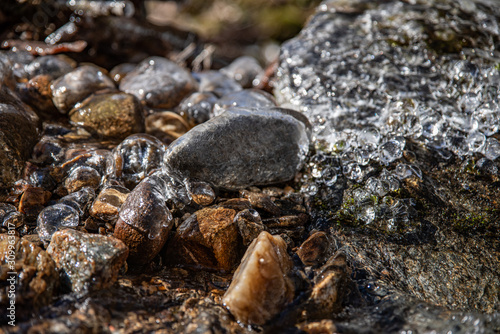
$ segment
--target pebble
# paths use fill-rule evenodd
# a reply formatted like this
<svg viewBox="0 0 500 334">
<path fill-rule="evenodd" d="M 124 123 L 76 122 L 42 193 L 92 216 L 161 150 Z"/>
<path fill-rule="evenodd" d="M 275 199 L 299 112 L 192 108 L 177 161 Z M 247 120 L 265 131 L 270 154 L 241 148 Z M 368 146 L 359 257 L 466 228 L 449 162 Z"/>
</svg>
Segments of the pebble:
<svg viewBox="0 0 500 334">
<path fill-rule="evenodd" d="M 263 73 L 263 69 L 260 65 L 256 59 L 250 56 L 243 56 L 236 59 L 229 65 L 221 69 L 220 71 L 229 77 L 232 78 L 240 84 L 244 88 L 251 88 L 255 79 Z"/>
<path fill-rule="evenodd" d="M 116 66 L 110 71 L 109 75 L 113 80 L 116 84 L 120 84 L 121 80 L 129 73 L 135 69 L 137 65 L 132 63 L 123 63 Z"/>
<path fill-rule="evenodd" d="M 85 187 L 90 187 L 94 189 L 98 188 L 101 182 L 101 175 L 96 169 L 89 166 L 78 166 L 71 170 L 69 175 L 64 182 L 64 186 L 68 193 L 72 193 L 77 191 Z"/>
<path fill-rule="evenodd" d="M 174 108 L 186 96 L 196 90 L 197 86 L 196 82 L 192 76 L 188 71 L 169 60 L 161 57 L 150 57 L 138 64 L 136 68 L 127 74 L 121 81 L 119 86 L 122 91 L 135 95 L 144 104 L 150 107 L 165 108 Z"/>
<path fill-rule="evenodd" d="M 218 71 L 206 71 L 199 73 L 195 73 L 196 77 L 199 82 L 199 92 L 211 92 L 220 97 L 233 92 L 242 90 L 241 85 L 231 78 Z"/>
<path fill-rule="evenodd" d="M 116 138 L 123 139 L 130 135 L 144 131 L 144 121 L 141 104 L 136 97 L 130 94 L 121 93 L 113 93 L 94 95 L 90 96 L 69 112 L 69 119 L 72 124 L 83 128 L 93 135 L 99 138 Z"/>
<path fill-rule="evenodd" d="M 31 217 L 37 217 L 40 211 L 42 210 L 49 200 L 52 194 L 50 192 L 38 187 L 28 187 L 23 193 L 20 199 L 19 206 L 19 212 Z"/>
<path fill-rule="evenodd" d="M 186 184 L 186 188 L 189 195 L 195 203 L 203 206 L 207 206 L 211 204 L 215 201 L 216 196 L 215 192 L 211 186 L 207 182 L 188 181 Z"/>
<path fill-rule="evenodd" d="M 0 203 L 0 226 L 7 228 L 12 227 L 17 228 L 23 225 L 24 220 L 22 214 L 18 211 L 14 205 L 5 203 Z"/>
<path fill-rule="evenodd" d="M 109 221 L 118 218 L 119 211 L 122 204 L 124 203 L 130 192 L 127 188 L 117 185 L 111 185 L 102 189 L 90 208 L 89 213 L 91 216 L 102 220 Z"/>
<path fill-rule="evenodd" d="M 0 280 L 4 286 L 0 291 L 0 304 L 2 308 L 7 307 L 7 303 L 9 302 L 7 284 L 11 276 L 8 272 L 15 272 L 16 283 L 15 288 L 15 300 L 17 311 L 20 313 L 28 310 L 31 312 L 34 308 L 45 305 L 51 302 L 59 281 L 56 269 L 55 264 L 51 258 L 43 249 L 24 239 L 8 234 L 0 234 Z"/>
<path fill-rule="evenodd" d="M 65 114 L 75 106 L 75 104 L 83 100 L 90 95 L 100 90 L 116 88 L 114 83 L 99 67 L 88 65 L 83 65 L 64 75 L 53 81 L 51 86 L 53 103 L 61 113 Z"/>
<path fill-rule="evenodd" d="M 187 120 L 197 125 L 205 122 L 211 118 L 212 110 L 214 105 L 218 99 L 214 93 L 210 92 L 195 92 L 187 97 L 182 101 L 177 108 L 177 111 L 181 116 L 186 117 Z"/>
<path fill-rule="evenodd" d="M 307 266 L 314 266 L 321 265 L 326 259 L 329 254 L 330 247 L 330 243 L 327 234 L 324 232 L 314 232 L 310 237 L 305 240 L 296 252 L 299 257 L 303 263 Z"/>
<path fill-rule="evenodd" d="M 270 94 L 264 91 L 255 89 L 246 89 L 240 91 L 228 93 L 215 102 L 213 109 L 213 116 L 217 116 L 219 115 L 229 108 L 233 107 L 252 108 L 271 108 L 277 106 L 274 97 Z"/>
<path fill-rule="evenodd" d="M 113 150 L 113 157 L 115 166 L 114 173 L 116 178 L 123 181 L 127 188 L 132 189 L 151 172 L 162 167 L 165 150 L 165 145 L 157 138 L 148 134 L 135 134 L 126 138 L 117 146 Z"/>
<path fill-rule="evenodd" d="M 173 224 L 172 216 L 165 203 L 166 184 L 160 176 L 153 174 L 139 183 L 128 196 L 120 209 L 119 218 L 115 225 L 114 236 L 124 242 L 129 248 L 130 253 L 128 260 L 129 264 L 143 265 L 148 263 L 158 254 L 165 243 Z"/>
<path fill-rule="evenodd" d="M 238 321 L 245 324 L 263 325 L 282 310 L 286 304 L 290 303 L 294 295 L 294 289 L 292 281 L 288 276 L 292 268 L 292 261 L 286 250 L 286 243 L 278 236 L 273 236 L 266 232 L 262 232 L 252 243 L 247 250 L 238 268 L 234 274 L 231 284 L 223 298 L 223 303 Z"/>
<path fill-rule="evenodd" d="M 0 188 L 7 187 L 20 178 L 25 162 L 30 156 L 32 150 L 38 139 L 39 134 L 38 127 L 38 116 L 27 106 L 21 102 L 9 91 L 7 87 L 0 87 L 0 184 Z"/>
<path fill-rule="evenodd" d="M 181 263 L 190 263 L 200 265 L 204 267 L 211 267 L 227 271 L 229 271 L 237 265 L 239 260 L 239 255 L 238 230 L 234 221 L 236 211 L 232 209 L 210 207 L 197 211 L 187 219 L 179 226 L 174 244 L 183 258 Z M 180 259 L 173 259 L 177 261 Z"/>
<path fill-rule="evenodd" d="M 124 264 L 128 254 L 128 248 L 124 243 L 114 237 L 88 233 L 67 229 L 55 233 L 47 250 L 54 261 L 58 270 L 64 277 L 63 282 L 74 292 L 80 296 L 84 295 L 89 292 L 110 287 L 116 281 L 120 269 Z"/>
<path fill-rule="evenodd" d="M 49 242 L 55 232 L 63 228 L 73 228 L 78 226 L 80 217 L 78 211 L 71 206 L 61 203 L 60 203 L 47 207 L 40 212 L 37 219 L 37 230 L 41 240 L 45 242 Z"/>
<path fill-rule="evenodd" d="M 30 79 L 40 75 L 47 75 L 53 80 L 73 70 L 72 64 L 62 57 L 58 56 L 48 55 L 47 56 L 37 57 L 32 62 L 25 66 L 26 73 Z"/>
<path fill-rule="evenodd" d="M 302 115 L 292 111 L 276 108 L 264 108 L 254 109 L 232 108 L 225 113 L 193 128 L 169 146 L 165 155 L 165 163 L 169 169 L 180 175 L 208 182 L 217 187 L 233 189 L 243 188 L 252 185 L 259 185 L 275 183 L 291 180 L 302 166 L 309 147 L 309 136 L 308 123 L 304 123 Z"/>
<path fill-rule="evenodd" d="M 266 227 L 263 225 L 262 220 L 259 214 L 256 210 L 252 209 L 246 209 L 241 211 L 235 216 L 234 220 L 238 228 L 238 231 L 242 239 L 244 246 L 248 247 L 254 239 L 256 239 L 260 233 L 266 230 Z"/>
</svg>

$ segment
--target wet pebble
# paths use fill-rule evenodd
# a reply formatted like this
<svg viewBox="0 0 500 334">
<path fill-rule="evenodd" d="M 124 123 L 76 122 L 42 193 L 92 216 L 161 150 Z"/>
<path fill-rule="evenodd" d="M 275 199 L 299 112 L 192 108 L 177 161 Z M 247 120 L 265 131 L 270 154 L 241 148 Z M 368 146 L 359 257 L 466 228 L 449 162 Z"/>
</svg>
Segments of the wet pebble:
<svg viewBox="0 0 500 334">
<path fill-rule="evenodd" d="M 229 77 L 235 80 L 244 88 L 251 88 L 255 79 L 263 73 L 263 69 L 255 58 L 248 56 L 243 56 L 236 59 L 229 65 L 221 69 L 220 71 Z"/>
<path fill-rule="evenodd" d="M 99 138 L 116 138 L 123 139 L 128 136 L 136 133 L 144 131 L 144 122 L 142 108 L 136 97 L 130 94 L 122 93 L 109 93 L 90 96 L 79 104 L 69 112 L 69 117 L 72 124 L 83 128 L 93 135 Z"/>
<path fill-rule="evenodd" d="M 246 109 L 242 108 L 232 108 L 223 114 L 195 127 L 168 147 L 165 157 L 167 168 L 185 177 L 195 178 L 212 184 L 217 187 L 232 188 L 241 188 L 253 185 L 268 184 L 287 181 L 293 178 L 302 165 L 308 151 L 309 139 L 308 125 L 303 120 L 302 115 L 295 112 L 277 108 Z"/>
<path fill-rule="evenodd" d="M 191 181 L 186 181 L 186 188 L 189 195 L 195 203 L 203 206 L 207 206 L 211 204 L 215 201 L 216 196 L 215 192 L 211 186 L 207 182 Z"/>
<path fill-rule="evenodd" d="M 120 90 L 134 95 L 145 104 L 150 107 L 169 108 L 175 107 L 186 96 L 190 93 L 196 90 L 197 86 L 196 82 L 192 76 L 188 71 L 167 59 L 160 57 L 150 57 L 139 63 L 135 69 L 127 74 L 120 82 Z"/>
<path fill-rule="evenodd" d="M 128 196 L 122 205 L 119 212 L 119 218 L 115 225 L 114 236 L 122 241 L 129 247 L 130 253 L 128 263 L 142 265 L 149 263 L 159 252 L 165 243 L 173 224 L 172 216 L 165 202 L 166 185 L 164 180 L 160 176 L 153 174 L 139 183 Z"/>
<path fill-rule="evenodd" d="M 241 85 L 231 78 L 218 71 L 204 71 L 206 72 L 195 73 L 196 77 L 199 82 L 199 92 L 211 92 L 220 97 L 230 93 L 242 90 Z"/>
<path fill-rule="evenodd" d="M 282 310 L 286 304 L 292 301 L 294 293 L 293 283 L 288 276 L 292 268 L 292 262 L 290 257 L 287 253 L 285 242 L 278 236 L 273 236 L 266 232 L 262 232 L 250 245 L 233 277 L 231 284 L 223 298 L 223 303 L 238 321 L 247 324 L 263 325 Z"/>
<path fill-rule="evenodd" d="M 87 233 L 69 229 L 54 233 L 47 251 L 54 261 L 58 270 L 63 276 L 63 283 L 79 296 L 83 295 L 90 291 L 93 291 L 110 287 L 117 279 L 119 270 L 124 264 L 128 254 L 128 248 L 124 243 L 113 237 Z"/>
<path fill-rule="evenodd" d="M 4 288 L 0 289 L 0 304 L 2 308 L 7 307 L 7 303 L 9 302 L 7 284 L 11 278 L 10 272 L 15 272 L 15 304 L 18 312 L 23 313 L 29 310 L 30 312 L 35 308 L 50 303 L 58 285 L 58 274 L 54 263 L 50 256 L 41 248 L 32 243 L 27 240 L 8 234 L 0 234 L 0 281 L 4 282 Z"/>
<path fill-rule="evenodd" d="M 260 233 L 266 230 L 266 228 L 263 224 L 261 218 L 259 214 L 256 210 L 252 209 L 246 209 L 241 211 L 235 216 L 234 220 L 238 228 L 238 231 L 242 239 L 244 246 L 249 246 L 253 240 L 257 238 Z"/>
<path fill-rule="evenodd" d="M 195 124 L 200 124 L 205 122 L 210 119 L 213 107 L 215 103 L 218 99 L 214 93 L 210 92 L 195 92 L 187 97 L 181 102 L 177 108 L 177 112 L 182 116 L 187 118 L 187 120 Z"/>
<path fill-rule="evenodd" d="M 135 69 L 137 65 L 132 63 L 123 63 L 116 66 L 110 71 L 109 75 L 113 80 L 116 84 L 120 84 L 121 80 L 129 73 Z"/>
<path fill-rule="evenodd" d="M 22 103 L 4 86 L 0 88 L 0 184 L 0 188 L 9 186 L 19 178 L 24 167 L 24 163 L 30 156 L 32 150 L 39 136 L 38 127 L 38 116 L 27 106 Z"/>
<path fill-rule="evenodd" d="M 308 266 L 312 266 L 321 265 L 326 259 L 329 253 L 330 247 L 330 242 L 326 233 L 324 232 L 315 232 L 306 240 L 302 244 L 297 251 L 297 254 L 303 263 Z"/>
<path fill-rule="evenodd" d="M 125 201 L 130 192 L 127 188 L 117 185 L 110 185 L 101 190 L 101 191 L 93 203 L 90 209 L 89 214 L 93 217 L 103 220 L 107 221 L 117 219 L 119 212 L 121 206 Z"/>
<path fill-rule="evenodd" d="M 47 207 L 40 212 L 37 219 L 37 229 L 40 239 L 45 242 L 49 242 L 51 239 L 53 234 L 60 229 L 67 228 L 74 228 L 78 226 L 80 218 L 79 213 L 75 208 L 66 204 L 59 203 L 48 207 Z"/>
<path fill-rule="evenodd" d="M 40 75 L 47 75 L 53 80 L 73 70 L 72 64 L 66 59 L 60 56 L 48 55 L 46 56 L 38 57 L 32 61 L 32 62 L 25 66 L 26 73 L 30 79 Z"/>
<path fill-rule="evenodd" d="M 101 182 L 101 175 L 96 169 L 89 166 L 77 166 L 70 172 L 68 177 L 64 180 L 64 186 L 68 193 L 72 193 L 77 191 L 85 187 L 90 187 L 94 189 L 98 188 Z"/>
<path fill-rule="evenodd" d="M 229 108 L 233 107 L 256 108 L 268 108 L 275 107 L 276 103 L 273 96 L 267 92 L 255 89 L 246 89 L 239 91 L 230 93 L 223 96 L 215 102 L 213 109 L 213 116 L 217 116 L 219 115 Z"/>
<path fill-rule="evenodd" d="M 234 219 L 236 211 L 232 209 L 222 208 L 205 208 L 196 212 L 183 222 L 178 228 L 176 238 L 173 242 L 174 251 L 166 256 L 180 256 L 180 258 L 172 259 L 169 261 L 189 263 L 228 271 L 237 265 L 239 258 L 239 254 L 238 231 Z"/>
<path fill-rule="evenodd" d="M 87 65 L 83 65 L 64 75 L 53 81 L 51 87 L 52 93 L 52 97 L 54 104 L 61 113 L 66 113 L 75 106 L 76 103 L 82 101 L 91 94 L 103 89 L 115 89 L 115 84 L 101 69 L 95 66 Z"/>
<path fill-rule="evenodd" d="M 22 214 L 18 211 L 14 205 L 5 203 L 0 203 L 0 226 L 7 228 L 17 228 L 22 226 L 24 220 Z"/>
<path fill-rule="evenodd" d="M 20 199 L 19 206 L 19 212 L 31 217 L 37 217 L 40 211 L 42 210 L 49 200 L 52 194 L 50 192 L 38 187 L 28 187 L 23 193 Z"/>
<path fill-rule="evenodd" d="M 127 188 L 132 189 L 153 170 L 163 167 L 163 158 L 165 150 L 165 146 L 160 140 L 153 136 L 146 134 L 135 134 L 128 137 L 124 140 L 113 150 L 114 170 L 114 175 L 118 180 L 122 180 Z"/>
</svg>

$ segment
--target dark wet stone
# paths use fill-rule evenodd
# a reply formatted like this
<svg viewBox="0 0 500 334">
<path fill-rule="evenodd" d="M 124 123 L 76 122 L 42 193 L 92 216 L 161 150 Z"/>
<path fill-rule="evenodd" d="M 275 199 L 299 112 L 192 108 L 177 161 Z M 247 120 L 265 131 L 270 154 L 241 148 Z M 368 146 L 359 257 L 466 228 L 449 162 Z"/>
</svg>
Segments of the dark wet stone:
<svg viewBox="0 0 500 334">
<path fill-rule="evenodd" d="M 120 84 L 121 80 L 129 73 L 133 71 L 136 67 L 138 65 L 131 63 L 123 63 L 116 66 L 110 71 L 109 75 L 117 85 Z"/>
<path fill-rule="evenodd" d="M 27 106 L 20 102 L 7 88 L 3 86 L 0 92 L 0 184 L 0 188 L 9 186 L 19 178 L 24 167 L 25 161 L 31 156 L 31 151 L 36 143 L 39 135 L 38 124 L 38 118 L 34 112 Z"/>
<path fill-rule="evenodd" d="M 242 89 L 241 85 L 231 78 L 218 71 L 204 71 L 206 72 L 195 73 L 196 77 L 199 82 L 199 92 L 211 92 L 220 97 L 233 92 L 239 91 Z"/>
<path fill-rule="evenodd" d="M 229 65 L 221 69 L 220 71 L 229 77 L 235 80 L 244 88 L 250 88 L 254 86 L 253 82 L 257 77 L 263 73 L 263 69 L 255 58 L 248 56 L 243 56 L 236 59 Z"/>
<path fill-rule="evenodd" d="M 117 179 L 122 180 L 127 188 L 132 189 L 153 170 L 163 167 L 163 158 L 165 150 L 165 145 L 157 138 L 148 134 L 135 134 L 128 137 L 119 144 L 113 151 L 113 157 L 115 165 L 114 175 Z"/>
<path fill-rule="evenodd" d="M 186 96 L 190 93 L 196 90 L 196 82 L 188 71 L 165 58 L 159 57 L 150 57 L 138 64 L 136 68 L 125 76 L 120 83 L 120 90 L 135 95 L 143 103 L 151 107 L 168 108 L 174 107 Z"/>
<path fill-rule="evenodd" d="M 79 214 L 82 218 L 86 213 L 88 208 L 94 199 L 95 197 L 95 192 L 93 188 L 89 187 L 85 187 L 75 192 L 73 192 L 61 198 L 58 202 L 59 203 L 67 205 L 75 209 Z"/>
<path fill-rule="evenodd" d="M 169 146 L 165 156 L 165 162 L 169 168 L 182 175 L 211 183 L 217 187 L 232 188 L 241 188 L 251 185 L 267 184 L 287 181 L 293 178 L 302 165 L 308 150 L 309 141 L 307 124 L 302 122 L 302 118 L 296 118 L 294 112 L 276 108 L 246 109 L 234 108 L 215 118 L 192 129 Z"/>
<path fill-rule="evenodd" d="M 269 196 L 265 194 L 246 190 L 240 192 L 243 197 L 247 198 L 252 206 L 256 209 L 260 209 L 270 214 L 275 216 L 280 215 L 281 211 L 279 207 L 275 204 Z"/>
<path fill-rule="evenodd" d="M 8 307 L 9 300 L 7 287 L 10 279 L 14 276 L 15 282 L 15 298 L 16 314 L 19 318 L 39 307 L 47 304 L 51 302 L 59 282 L 55 264 L 51 258 L 43 249 L 28 241 L 9 234 L 0 234 L 0 279 L 4 287 L 0 291 L 0 304 L 3 309 Z M 15 271 L 16 275 L 8 274 Z"/>
<path fill-rule="evenodd" d="M 54 261 L 59 272 L 61 273 L 63 284 L 78 295 L 83 295 L 89 292 L 107 288 L 113 285 L 117 278 L 119 270 L 123 266 L 128 255 L 128 248 L 124 243 L 113 237 L 87 233 L 69 229 L 56 232 L 52 237 L 50 244 L 47 251 Z"/>
<path fill-rule="evenodd" d="M 128 260 L 130 264 L 143 265 L 148 264 L 160 251 L 167 239 L 169 232 L 173 225 L 172 216 L 165 203 L 166 184 L 162 177 L 154 174 L 148 177 L 139 183 L 128 196 L 122 205 L 119 212 L 119 218 L 115 225 L 114 236 L 122 241 L 129 247 L 130 253 Z"/>
<path fill-rule="evenodd" d="M 101 182 L 101 175 L 96 169 L 89 166 L 78 166 L 71 170 L 68 176 L 64 181 L 64 186 L 68 193 L 72 193 L 86 187 L 90 187 L 94 189 L 98 188 Z"/>
<path fill-rule="evenodd" d="M 264 91 L 253 89 L 246 89 L 240 91 L 228 93 L 223 96 L 218 100 L 216 102 L 213 107 L 213 115 L 218 116 L 226 110 L 232 107 L 253 108 L 271 108 L 276 106 L 276 103 L 272 95 Z"/>
<path fill-rule="evenodd" d="M 292 300 L 294 293 L 293 284 L 288 276 L 292 268 L 292 262 L 286 250 L 286 243 L 278 236 L 273 236 L 266 232 L 262 232 L 252 243 L 247 250 L 239 266 L 234 275 L 230 286 L 223 298 L 223 303 L 238 321 L 247 324 L 253 324 L 262 325 L 283 310 L 284 306 Z"/>
<path fill-rule="evenodd" d="M 74 107 L 77 102 L 80 102 L 90 95 L 100 90 L 109 89 L 115 89 L 115 84 L 101 69 L 95 66 L 85 65 L 77 68 L 53 81 L 51 87 L 53 97 L 52 97 L 54 104 L 61 113 L 66 113 Z"/>
<path fill-rule="evenodd" d="M 263 224 L 261 218 L 259 214 L 256 210 L 252 209 L 246 209 L 241 211 L 235 216 L 234 220 L 238 228 L 238 231 L 242 239 L 244 246 L 249 246 L 253 240 L 257 238 L 260 233 L 266 230 L 266 228 Z"/>
<path fill-rule="evenodd" d="M 133 95 L 124 93 L 111 93 L 90 96 L 69 112 L 69 117 L 72 124 L 83 128 L 93 135 L 99 138 L 114 138 L 123 139 L 132 134 L 144 131 L 144 122 L 142 108 L 139 101 Z"/>
<path fill-rule="evenodd" d="M 46 56 L 38 57 L 29 64 L 25 68 L 27 74 L 30 79 L 35 77 L 39 75 L 48 75 L 53 80 L 73 70 L 71 63 L 59 56 L 48 55 Z"/>
<path fill-rule="evenodd" d="M 182 116 L 187 118 L 187 120 L 192 122 L 197 125 L 205 122 L 210 119 L 212 112 L 213 107 L 218 98 L 214 93 L 210 92 L 195 92 L 187 97 L 181 102 L 177 108 L 178 113 Z"/>
</svg>

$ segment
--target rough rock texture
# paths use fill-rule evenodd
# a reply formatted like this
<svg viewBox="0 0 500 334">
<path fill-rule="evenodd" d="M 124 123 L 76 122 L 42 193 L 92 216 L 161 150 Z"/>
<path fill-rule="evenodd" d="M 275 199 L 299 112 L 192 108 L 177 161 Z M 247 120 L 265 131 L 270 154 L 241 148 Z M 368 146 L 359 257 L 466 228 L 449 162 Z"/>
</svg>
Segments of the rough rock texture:
<svg viewBox="0 0 500 334">
<path fill-rule="evenodd" d="M 83 295 L 93 290 L 103 289 L 111 286 L 117 279 L 119 270 L 123 266 L 128 255 L 128 249 L 126 245 L 119 240 L 112 237 L 92 234 L 69 229 L 66 229 L 55 233 L 52 237 L 51 242 L 47 250 L 54 261 L 58 270 L 61 274 L 63 283 L 78 295 Z"/>
<path fill-rule="evenodd" d="M 292 282 L 288 276 L 292 268 L 292 262 L 286 251 L 286 243 L 278 236 L 273 236 L 266 232 L 262 232 L 253 242 L 247 250 L 240 265 L 235 273 L 231 284 L 223 298 L 224 304 L 237 320 L 245 324 L 256 324 L 261 325 L 265 323 L 281 311 L 284 306 L 292 300 L 294 292 Z"/>
<path fill-rule="evenodd" d="M 0 234 L 0 279 L 1 283 L 0 296 L 0 303 L 1 307 L 0 314 L 3 317 L 10 300 L 8 297 L 8 289 L 11 283 L 6 279 L 11 279 L 12 275 L 8 272 L 15 272 L 16 287 L 15 290 L 16 296 L 15 300 L 19 318 L 29 312 L 26 311 L 45 305 L 51 301 L 59 282 L 55 264 L 51 258 L 43 249 L 28 241 L 13 235 L 7 234 Z"/>
<path fill-rule="evenodd" d="M 5 86 L 1 86 L 0 89 L 0 182 L 0 188 L 6 187 L 10 185 L 20 177 L 25 162 L 30 156 L 33 147 L 38 139 L 38 118 L 34 112 L 28 107 L 19 101 Z"/>
<path fill-rule="evenodd" d="M 138 100 L 133 95 L 124 93 L 112 93 L 108 94 L 101 94 L 90 97 L 86 99 L 76 108 L 70 111 L 69 115 L 71 123 L 84 128 L 92 134 L 98 137 L 105 138 L 116 138 L 123 139 L 132 134 L 144 131 L 144 121 L 142 112 L 142 108 Z"/>
<path fill-rule="evenodd" d="M 245 109 L 232 108 L 221 115 L 195 127 L 168 147 L 165 157 L 165 162 L 170 169 L 182 175 L 211 183 L 217 187 L 230 188 L 240 188 L 250 185 L 268 184 L 291 180 L 301 166 L 308 151 L 309 137 L 307 121 L 303 122 L 303 118 L 294 112 L 277 108 Z"/>
<path fill-rule="evenodd" d="M 197 85 L 190 73 L 176 64 L 162 57 L 150 57 L 141 62 L 137 67 L 123 78 L 120 83 L 120 90 L 134 95 L 145 104 L 151 107 L 171 108 L 176 106 L 184 97 L 191 93 L 196 89 Z"/>
</svg>

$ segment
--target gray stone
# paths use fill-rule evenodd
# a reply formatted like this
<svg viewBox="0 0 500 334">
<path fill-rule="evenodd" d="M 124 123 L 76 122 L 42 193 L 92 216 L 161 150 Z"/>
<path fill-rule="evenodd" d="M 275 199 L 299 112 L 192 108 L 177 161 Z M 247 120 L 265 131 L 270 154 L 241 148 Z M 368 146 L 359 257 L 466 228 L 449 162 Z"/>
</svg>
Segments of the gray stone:
<svg viewBox="0 0 500 334">
<path fill-rule="evenodd" d="M 196 90 L 197 84 L 191 74 L 183 68 L 165 58 L 159 57 L 150 57 L 141 62 L 135 69 L 127 74 L 121 81 L 119 86 L 121 90 L 134 95 L 145 104 L 151 107 L 173 108 L 186 96 L 190 93 Z"/>
<path fill-rule="evenodd" d="M 96 290 L 106 288 L 112 285 L 117 279 L 119 270 L 123 265 L 128 255 L 128 248 L 123 242 L 113 237 L 86 233 L 70 229 L 66 229 L 55 233 L 52 237 L 51 242 L 47 250 L 56 264 L 57 269 L 59 270 L 65 279 L 64 283 L 79 295 L 83 295 L 92 290 Z"/>
<path fill-rule="evenodd" d="M 230 189 L 243 188 L 250 185 L 261 185 L 287 181 L 292 179 L 301 167 L 307 154 L 309 146 L 309 126 L 306 118 L 299 113 L 285 109 L 273 108 L 248 109 L 240 108 L 231 108 L 223 114 L 195 127 L 170 145 L 165 155 L 165 161 L 167 168 L 181 175 L 211 183 L 216 186 Z"/>
</svg>

